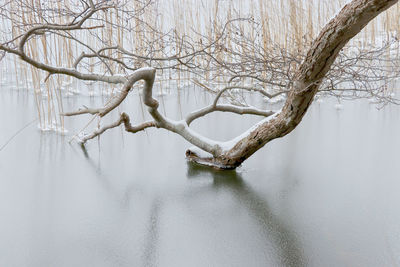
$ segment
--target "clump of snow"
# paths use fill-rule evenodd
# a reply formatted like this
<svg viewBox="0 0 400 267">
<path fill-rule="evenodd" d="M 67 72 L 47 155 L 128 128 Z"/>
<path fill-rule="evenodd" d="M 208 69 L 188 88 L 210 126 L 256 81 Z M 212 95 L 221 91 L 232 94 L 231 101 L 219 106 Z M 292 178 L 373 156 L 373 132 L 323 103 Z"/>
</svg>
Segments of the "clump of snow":
<svg viewBox="0 0 400 267">
<path fill-rule="evenodd" d="M 83 144 L 83 139 L 88 135 L 83 132 L 81 132 L 77 134 L 78 135 L 73 136 L 71 140 L 74 140 L 75 139 L 78 143 Z"/>
<path fill-rule="evenodd" d="M 204 158 L 208 158 L 213 157 L 213 155 L 195 146 L 193 146 L 189 148 L 190 151 L 194 153 L 199 157 Z"/>
<path fill-rule="evenodd" d="M 62 83 L 62 87 L 69 87 L 73 84 L 73 80 L 69 81 L 63 81 Z"/>
<path fill-rule="evenodd" d="M 74 93 L 70 91 L 67 91 L 64 95 L 67 97 L 75 95 L 74 94 Z"/>
<path fill-rule="evenodd" d="M 159 92 L 158 94 L 157 92 L 157 96 L 161 97 L 166 96 L 169 94 L 166 92 Z"/>
<path fill-rule="evenodd" d="M 47 124 L 45 125 L 47 126 L 43 126 L 39 123 L 37 126 L 38 129 L 43 132 L 54 132 L 62 135 L 66 135 L 68 132 L 69 131 L 60 125 L 55 123 Z"/>
<path fill-rule="evenodd" d="M 335 104 L 334 108 L 337 110 L 343 110 L 343 105 L 339 103 L 337 104 Z"/>
<path fill-rule="evenodd" d="M 63 128 L 59 128 L 55 131 L 58 133 L 62 135 L 67 135 L 69 131 L 67 129 Z"/>
<path fill-rule="evenodd" d="M 42 126 L 39 124 L 38 123 L 37 127 L 40 131 L 45 132 L 46 132 L 53 130 L 49 127 L 46 127 Z"/>
<path fill-rule="evenodd" d="M 281 103 L 282 102 L 286 100 L 286 96 L 284 94 L 280 94 L 282 95 L 279 95 L 275 97 L 271 98 L 265 97 L 263 98 L 265 102 L 267 102 L 271 104 Z"/>
<path fill-rule="evenodd" d="M 219 144 L 222 150 L 224 151 L 228 151 L 234 147 L 238 142 L 248 136 L 256 129 L 261 125 L 271 120 L 277 116 L 283 110 L 281 109 L 274 114 L 270 116 L 263 119 L 254 125 L 246 131 L 240 135 L 229 141 L 223 142 L 222 142 Z"/>
</svg>

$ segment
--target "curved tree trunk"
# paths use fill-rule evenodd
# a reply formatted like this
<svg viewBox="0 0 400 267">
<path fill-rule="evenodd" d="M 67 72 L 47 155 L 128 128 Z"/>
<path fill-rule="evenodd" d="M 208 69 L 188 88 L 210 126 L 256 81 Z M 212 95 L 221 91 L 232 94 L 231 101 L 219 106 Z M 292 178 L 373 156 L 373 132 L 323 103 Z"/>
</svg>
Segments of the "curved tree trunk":
<svg viewBox="0 0 400 267">
<path fill-rule="evenodd" d="M 190 160 L 204 164 L 208 163 L 224 169 L 233 169 L 238 166 L 245 160 L 271 140 L 284 136 L 292 131 L 300 122 L 312 102 L 322 80 L 326 75 L 341 49 L 373 19 L 379 14 L 399 1 L 395 0 L 354 0 L 343 7 L 340 13 L 329 22 L 322 30 L 311 46 L 305 59 L 297 70 L 295 77 L 295 81 L 292 85 L 287 99 L 282 111 L 272 118 L 267 120 L 236 142 L 233 146 L 216 157 L 210 158 L 202 158 L 194 152 L 188 150 L 186 154 Z"/>
<path fill-rule="evenodd" d="M 119 120 L 109 125 L 105 126 L 86 136 L 80 141 L 84 142 L 101 134 L 105 131 L 124 124 L 126 131 L 134 133 L 151 127 L 156 128 L 162 128 L 178 134 L 197 147 L 209 153 L 205 156 L 193 149 L 187 150 L 186 155 L 189 160 L 223 169 L 234 169 L 271 140 L 284 136 L 292 131 L 301 121 L 308 109 L 322 81 L 334 62 L 340 50 L 376 16 L 391 6 L 398 2 L 398 0 L 353 0 L 342 8 L 340 12 L 326 25 L 313 43 L 302 63 L 296 71 L 294 80 L 288 89 L 289 93 L 285 104 L 280 112 L 267 111 L 249 107 L 242 107 L 217 103 L 223 92 L 235 87 L 227 87 L 218 93 L 212 105 L 191 113 L 183 120 L 175 121 L 164 116 L 158 111 L 158 102 L 152 96 L 152 89 L 155 77 L 155 68 L 142 68 L 124 76 L 120 75 L 86 74 L 74 69 L 53 66 L 40 62 L 26 54 L 25 44 L 31 39 L 46 32 L 81 30 L 86 28 L 81 25 L 97 12 L 112 8 L 102 1 L 96 4 L 92 3 L 85 16 L 78 15 L 71 23 L 58 25 L 50 24 L 42 24 L 33 27 L 20 36 L 18 45 L 11 46 L 12 41 L 0 44 L 0 50 L 19 56 L 24 61 L 39 69 L 46 71 L 51 75 L 56 74 L 67 75 L 81 80 L 100 81 L 110 83 L 124 84 L 121 92 L 113 98 L 103 108 L 86 108 L 73 112 L 64 113 L 63 116 L 71 116 L 83 114 L 90 114 L 101 117 L 106 115 L 117 107 L 126 98 L 134 83 L 140 80 L 145 80 L 143 100 L 153 120 L 132 127 L 128 114 L 122 113 Z M 216 111 L 231 112 L 239 114 L 255 114 L 267 117 L 245 133 L 229 142 L 223 143 L 211 140 L 190 129 L 190 124 L 196 119 Z M 102 49 L 116 49 L 120 52 L 130 55 L 125 49 L 118 47 L 107 47 Z M 75 68 L 78 63 L 86 54 L 82 55 L 74 64 Z M 253 90 L 253 88 L 245 87 L 239 87 L 244 90 Z M 262 90 L 257 90 L 267 96 L 270 95 Z M 160 59 L 161 60 L 169 60 L 175 57 Z M 98 52 L 94 56 L 100 56 Z"/>
</svg>

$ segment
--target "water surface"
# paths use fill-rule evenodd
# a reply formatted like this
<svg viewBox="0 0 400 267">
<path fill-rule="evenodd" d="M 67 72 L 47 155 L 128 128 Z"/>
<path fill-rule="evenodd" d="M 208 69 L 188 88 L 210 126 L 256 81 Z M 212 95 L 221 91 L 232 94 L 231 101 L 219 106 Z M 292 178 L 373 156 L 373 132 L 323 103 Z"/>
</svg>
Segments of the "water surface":
<svg viewBox="0 0 400 267">
<path fill-rule="evenodd" d="M 189 164 L 185 161 L 184 152 L 190 145 L 180 137 L 164 130 L 151 129 L 134 135 L 115 129 L 88 143 L 85 150 L 75 143 L 68 144 L 71 135 L 86 124 L 90 116 L 66 119 L 69 135 L 63 136 L 50 132 L 40 133 L 35 122 L 18 134 L 0 153 L 0 266 L 400 266 L 400 163 L 399 159 L 400 139 L 400 107 L 390 106 L 378 111 L 375 106 L 363 101 L 345 103 L 342 111 L 335 110 L 332 100 L 321 103 L 314 103 L 301 125 L 288 136 L 269 143 L 236 171 L 218 171 Z M 28 93 L 2 87 L 0 94 L 0 145 L 4 144 L 14 133 L 36 118 L 33 97 Z M 256 117 L 243 117 L 220 113 L 195 123 L 193 127 L 209 137 L 221 140 L 229 139 L 260 119 Z M 173 118 L 179 118 L 186 112 L 201 106 L 209 100 L 205 93 L 192 93 L 188 90 L 160 97 L 161 110 Z M 121 109 L 131 114 L 134 122 L 142 121 L 143 115 L 137 93 L 132 93 Z M 65 109 L 72 110 L 84 104 L 95 106 L 102 104 L 102 98 L 75 96 L 65 100 Z"/>
</svg>

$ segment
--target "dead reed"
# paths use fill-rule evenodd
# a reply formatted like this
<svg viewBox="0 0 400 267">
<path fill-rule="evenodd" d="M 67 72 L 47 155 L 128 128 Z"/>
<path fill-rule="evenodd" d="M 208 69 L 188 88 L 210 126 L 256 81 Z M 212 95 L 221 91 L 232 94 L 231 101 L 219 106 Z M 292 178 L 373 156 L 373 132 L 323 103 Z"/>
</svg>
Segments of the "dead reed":
<svg viewBox="0 0 400 267">
<path fill-rule="evenodd" d="M 213 69 L 209 64 L 210 54 L 218 61 L 233 62 L 245 62 L 263 52 L 281 49 L 290 53 L 303 53 L 318 32 L 346 1 L 342 0 L 284 0 L 276 1 L 254 0 L 245 1 L 231 0 L 220 1 L 216 0 L 155 0 L 144 6 L 142 1 L 117 0 L 118 7 L 95 15 L 85 26 L 93 29 L 86 31 L 52 33 L 33 38 L 27 45 L 27 53 L 34 58 L 40 58 L 44 63 L 72 68 L 76 59 L 83 53 L 92 53 L 104 47 L 116 46 L 123 47 L 136 55 L 151 58 L 166 58 L 171 55 L 180 57 L 190 50 L 188 44 L 193 45 L 193 51 L 200 47 L 208 47 L 205 51 L 192 59 L 190 66 L 206 66 L 196 70 L 176 60 L 162 61 L 140 59 L 134 60 L 127 59 L 123 53 L 110 49 L 103 52 L 104 58 L 91 57 L 83 60 L 78 67 L 88 72 L 129 74 L 129 69 L 115 61 L 106 61 L 104 57 L 112 57 L 134 68 L 150 65 L 159 68 L 158 77 L 162 96 L 164 88 L 169 88 L 197 78 L 212 80 L 218 84 L 227 82 L 222 69 Z M 24 80 L 33 90 L 41 129 L 51 129 L 64 132 L 64 120 L 58 114 L 63 112 L 63 98 L 78 91 L 71 87 L 71 78 L 63 76 L 51 76 L 21 62 L 15 56 L 14 65 L 16 81 Z M 58 1 L 54 0 L 11 1 L 8 16 L 12 22 L 11 37 L 15 38 L 34 25 L 41 23 L 63 24 L 71 20 L 68 11 L 79 11 L 81 1 L 75 0 Z M 393 8 L 368 25 L 356 39 L 352 40 L 352 45 L 365 47 L 379 45 L 393 38 L 400 38 L 399 31 L 400 4 Z M 103 87 L 101 95 L 108 96 L 113 93 L 114 88 Z M 236 54 L 227 54 L 226 51 L 240 51 Z M 390 56 L 399 57 L 399 50 Z M 262 72 L 261 77 L 267 78 L 267 72 Z M 206 46 L 215 41 L 215 46 Z"/>
</svg>

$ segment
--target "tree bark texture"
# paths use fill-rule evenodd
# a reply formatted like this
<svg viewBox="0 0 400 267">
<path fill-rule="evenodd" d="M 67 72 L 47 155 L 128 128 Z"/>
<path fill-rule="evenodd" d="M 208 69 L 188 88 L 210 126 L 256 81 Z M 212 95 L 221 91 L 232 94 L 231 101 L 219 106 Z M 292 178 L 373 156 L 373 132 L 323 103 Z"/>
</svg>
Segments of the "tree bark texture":
<svg viewBox="0 0 400 267">
<path fill-rule="evenodd" d="M 13 49 L 9 42 L 0 44 L 0 50 L 18 56 L 24 61 L 37 68 L 48 72 L 48 77 L 53 74 L 61 74 L 70 76 L 81 80 L 98 81 L 115 84 L 124 84 L 121 92 L 114 97 L 102 108 L 86 108 L 73 112 L 67 112 L 61 115 L 70 116 L 86 114 L 102 117 L 110 113 L 124 101 L 132 87 L 139 80 L 145 80 L 143 102 L 147 107 L 152 120 L 132 127 L 129 117 L 126 113 L 122 113 L 117 121 L 98 129 L 81 140 L 83 143 L 98 136 L 108 130 L 123 124 L 128 132 L 135 133 L 151 127 L 156 128 L 162 128 L 180 135 L 193 145 L 209 153 L 205 155 L 193 149 L 189 149 L 186 153 L 188 160 L 224 169 L 234 169 L 270 141 L 290 133 L 301 121 L 308 109 L 324 78 L 334 62 L 342 48 L 373 19 L 382 12 L 398 2 L 398 0 L 353 0 L 342 8 L 340 12 L 325 26 L 312 44 L 304 60 L 295 72 L 294 78 L 289 84 L 285 91 L 289 94 L 283 107 L 280 112 L 262 110 L 252 107 L 243 107 L 219 103 L 219 99 L 225 91 L 236 88 L 243 90 L 255 90 L 249 87 L 228 86 L 219 92 L 211 105 L 191 113 L 185 119 L 178 121 L 172 120 L 166 117 L 158 111 L 159 104 L 152 96 L 152 89 L 154 82 L 156 70 L 150 67 L 138 69 L 128 75 L 114 75 L 111 70 L 109 75 L 86 73 L 81 72 L 77 69 L 51 66 L 28 56 L 26 46 L 27 42 L 33 38 L 44 33 L 82 30 L 84 23 L 96 13 L 113 7 L 101 1 L 95 5 L 92 0 L 86 15 L 76 17 L 71 23 L 57 25 L 48 23 L 34 26 L 18 38 L 19 42 Z M 223 143 L 208 139 L 191 129 L 190 124 L 197 119 L 215 111 L 228 112 L 239 114 L 250 114 L 268 117 L 232 141 Z M 117 50 L 130 56 L 130 53 L 118 46 L 109 46 L 102 50 Z M 75 62 L 74 67 L 87 55 L 83 54 Z M 270 97 L 268 93 L 258 88 L 258 92 Z M 278 84 L 282 81 L 272 80 L 271 83 Z M 169 60 L 177 58 L 172 57 L 159 60 Z M 91 56 L 99 56 L 100 51 Z"/>
<path fill-rule="evenodd" d="M 270 141 L 276 138 L 283 137 L 292 131 L 301 121 L 313 100 L 313 98 L 317 92 L 322 80 L 325 76 L 341 50 L 348 42 L 352 38 L 356 35 L 373 19 L 382 12 L 398 2 L 397 0 L 354 0 L 343 7 L 341 11 L 324 27 L 310 48 L 305 59 L 296 71 L 295 80 L 291 85 L 288 97 L 281 112 L 272 118 L 263 123 L 240 140 L 231 148 L 220 155 L 209 159 L 201 159 L 194 153 L 187 151 L 187 156 L 190 160 L 201 163 L 207 161 L 211 164 L 226 169 L 234 169 L 258 150 Z"/>
</svg>

